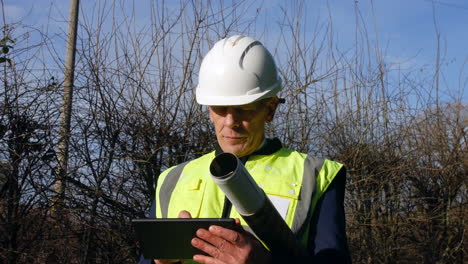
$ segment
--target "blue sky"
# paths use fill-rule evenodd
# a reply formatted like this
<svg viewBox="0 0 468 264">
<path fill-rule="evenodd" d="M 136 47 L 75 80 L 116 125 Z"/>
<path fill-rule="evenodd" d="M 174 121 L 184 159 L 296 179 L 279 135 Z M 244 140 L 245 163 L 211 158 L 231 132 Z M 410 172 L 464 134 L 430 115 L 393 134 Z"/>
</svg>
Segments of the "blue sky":
<svg viewBox="0 0 468 264">
<path fill-rule="evenodd" d="M 355 7 L 358 7 L 372 43 L 378 43 L 385 57 L 385 61 L 392 64 L 396 63 L 401 68 L 407 68 L 413 70 L 420 70 L 421 74 L 431 74 L 434 70 L 437 47 L 436 28 L 440 34 L 440 47 L 442 71 L 441 87 L 449 90 L 464 102 L 468 102 L 468 72 L 468 42 L 468 0 L 391 0 L 334 0 L 322 1 L 306 1 L 305 12 L 308 23 L 315 23 L 331 17 L 335 33 L 335 39 L 341 49 L 345 50 L 352 47 L 355 31 Z M 20 22 L 50 33 L 65 32 L 67 27 L 69 0 L 4 0 L 5 8 L 6 23 Z M 267 27 L 270 34 L 274 34 L 276 24 L 281 18 L 280 6 L 287 6 L 286 1 L 276 0 L 254 1 L 247 9 L 254 13 L 256 8 L 261 6 L 264 18 L 271 26 Z M 81 13 L 91 13 L 96 3 L 103 3 L 107 1 L 87 0 L 81 0 Z M 140 21 L 144 23 L 147 10 L 142 7 L 149 1 L 135 1 Z M 224 1 L 229 4 L 234 1 Z M 62 38 L 56 41 L 64 41 Z"/>
</svg>

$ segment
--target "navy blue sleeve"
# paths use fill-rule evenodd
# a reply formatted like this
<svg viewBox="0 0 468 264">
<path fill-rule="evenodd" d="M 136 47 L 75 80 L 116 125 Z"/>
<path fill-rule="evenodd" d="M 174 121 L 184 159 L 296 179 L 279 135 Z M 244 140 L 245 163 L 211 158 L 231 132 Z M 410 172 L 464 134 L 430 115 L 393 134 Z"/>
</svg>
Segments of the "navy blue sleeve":
<svg viewBox="0 0 468 264">
<path fill-rule="evenodd" d="M 142 256 L 144 255 L 141 255 L 138 264 L 153 264 L 155 263 L 151 261 L 153 260 L 147 259 L 146 259 Z"/>
<path fill-rule="evenodd" d="M 147 218 L 155 218 L 156 216 L 156 204 L 154 200 L 153 201 L 152 205 L 146 215 Z M 141 254 L 138 264 L 154 264 L 153 260 L 149 259 L 145 259 Z"/>
<path fill-rule="evenodd" d="M 146 215 L 146 218 L 156 218 L 156 202 L 157 201 L 153 200 L 152 204 L 149 210 Z"/>
<path fill-rule="evenodd" d="M 333 181 L 316 205 L 311 223 L 311 228 L 309 236 L 309 252 L 313 252 L 313 264 L 330 263 L 351 263 L 351 259 L 348 247 L 345 226 L 344 198 L 346 179 L 346 171 L 343 167 L 338 173 Z"/>
</svg>

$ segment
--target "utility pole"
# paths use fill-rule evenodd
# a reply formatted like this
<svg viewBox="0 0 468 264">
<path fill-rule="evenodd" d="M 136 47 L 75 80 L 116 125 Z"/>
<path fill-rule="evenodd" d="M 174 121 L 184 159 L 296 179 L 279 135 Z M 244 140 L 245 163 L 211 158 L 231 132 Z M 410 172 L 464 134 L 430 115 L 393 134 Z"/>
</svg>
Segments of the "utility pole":
<svg viewBox="0 0 468 264">
<path fill-rule="evenodd" d="M 55 172 L 55 181 L 54 186 L 55 196 L 52 202 L 51 215 L 53 218 L 58 219 L 62 216 L 62 208 L 64 204 L 64 200 L 66 185 L 66 180 L 68 169 L 69 146 L 70 138 L 70 124 L 72 108 L 73 89 L 75 65 L 76 43 L 79 7 L 79 0 L 70 0 L 70 8 L 67 45 L 64 78 L 64 86 L 61 111 L 60 116 L 60 123 L 59 138 L 57 156 L 57 166 Z"/>
</svg>

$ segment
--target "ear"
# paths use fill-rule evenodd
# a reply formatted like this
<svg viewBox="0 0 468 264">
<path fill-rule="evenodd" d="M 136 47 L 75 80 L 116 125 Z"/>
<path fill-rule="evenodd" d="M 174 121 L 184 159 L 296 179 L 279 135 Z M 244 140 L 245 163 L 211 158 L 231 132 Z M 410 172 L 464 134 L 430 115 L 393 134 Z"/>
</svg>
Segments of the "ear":
<svg viewBox="0 0 468 264">
<path fill-rule="evenodd" d="M 266 124 L 267 123 L 271 122 L 273 119 L 277 108 L 279 103 L 279 98 L 275 96 L 268 101 L 267 106 L 267 112 L 268 110 L 265 120 Z"/>
<path fill-rule="evenodd" d="M 213 117 L 212 114 L 213 116 L 212 110 L 210 106 L 208 106 L 209 117 L 211 122 L 213 123 Z"/>
</svg>

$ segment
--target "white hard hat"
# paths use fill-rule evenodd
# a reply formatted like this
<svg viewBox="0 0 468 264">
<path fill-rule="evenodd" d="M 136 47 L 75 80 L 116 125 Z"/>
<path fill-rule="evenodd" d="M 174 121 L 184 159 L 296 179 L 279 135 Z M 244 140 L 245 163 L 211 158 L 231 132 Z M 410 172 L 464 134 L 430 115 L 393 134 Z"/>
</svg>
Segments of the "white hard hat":
<svg viewBox="0 0 468 264">
<path fill-rule="evenodd" d="M 258 41 L 249 37 L 237 35 L 218 41 L 214 46 L 207 54 L 203 60 L 200 68 L 198 85 L 196 89 L 196 99 L 199 104 L 206 105 L 242 105 L 251 103 L 266 98 L 275 96 L 281 89 L 281 80 L 278 75 L 275 63 L 272 56 L 264 46 Z"/>
</svg>

